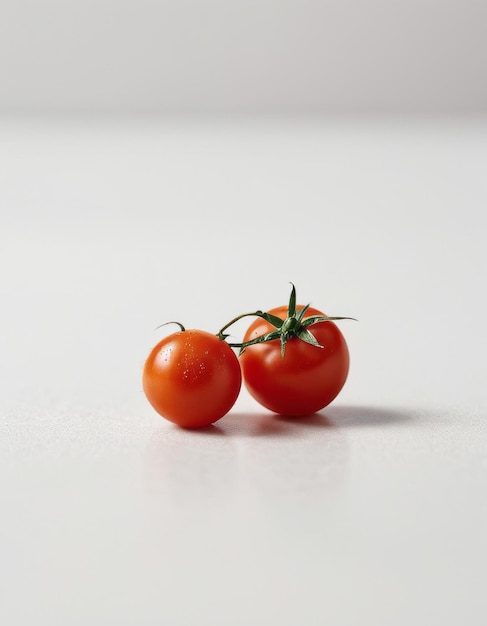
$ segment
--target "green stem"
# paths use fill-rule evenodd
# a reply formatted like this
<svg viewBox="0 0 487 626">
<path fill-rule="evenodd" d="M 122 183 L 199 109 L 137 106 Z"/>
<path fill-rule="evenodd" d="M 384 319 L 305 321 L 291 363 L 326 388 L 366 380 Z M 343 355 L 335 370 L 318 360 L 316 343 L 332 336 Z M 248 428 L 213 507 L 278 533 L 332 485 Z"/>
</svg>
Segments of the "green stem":
<svg viewBox="0 0 487 626">
<path fill-rule="evenodd" d="M 168 321 L 170 322 L 166 322 L 156 327 L 155 331 L 156 330 L 166 325 L 173 324 L 174 324 L 178 325 L 181 331 L 184 332 L 185 332 L 186 329 L 185 328 L 182 324 L 176 321 Z"/>
<path fill-rule="evenodd" d="M 269 320 L 269 315 L 259 310 L 258 311 L 241 314 L 233 319 L 221 328 L 217 335 L 221 340 L 226 341 L 226 339 L 229 335 L 224 332 L 229 327 L 241 319 L 251 316 L 261 318 L 272 323 L 272 320 Z M 242 351 L 249 346 L 279 338 L 279 334 L 278 331 L 271 331 L 271 332 L 260 336 L 246 342 L 239 342 L 235 343 L 227 342 L 230 347 L 234 348 L 238 348 Z M 282 323 L 282 319 L 278 321 Z"/>
<path fill-rule="evenodd" d="M 307 328 L 314 324 L 321 322 L 349 319 L 353 318 L 319 315 L 312 315 L 307 318 L 304 317 L 310 305 L 305 306 L 298 311 L 296 305 L 296 290 L 294 284 L 291 282 L 292 288 L 288 306 L 287 317 L 283 319 L 273 314 L 264 312 L 260 310 L 239 315 L 223 326 L 217 334 L 218 338 L 225 342 L 229 335 L 225 332 L 229 327 L 241 319 L 250 316 L 260 317 L 274 327 L 274 330 L 246 342 L 232 343 L 227 342 L 229 346 L 233 348 L 240 348 L 242 352 L 246 347 L 260 343 L 276 340 L 280 340 L 281 344 L 281 353 L 284 358 L 286 342 L 291 338 L 296 337 L 309 344 L 319 348 L 324 348 L 318 342 L 314 336 Z"/>
<path fill-rule="evenodd" d="M 229 335 L 224 335 L 224 331 L 239 320 L 249 316 L 253 316 L 264 317 L 264 312 L 260 311 L 245 313 L 240 315 L 236 317 L 229 322 L 220 329 L 217 334 L 218 337 L 223 340 Z M 229 344 L 231 346 L 233 345 Z"/>
<path fill-rule="evenodd" d="M 272 332 L 259 336 L 251 340 L 245 342 L 237 343 L 229 343 L 227 342 L 229 346 L 235 348 L 239 348 L 243 351 L 246 347 L 260 343 L 267 342 L 273 340 L 278 339 L 280 335 L 277 331 L 272 331 Z"/>
</svg>

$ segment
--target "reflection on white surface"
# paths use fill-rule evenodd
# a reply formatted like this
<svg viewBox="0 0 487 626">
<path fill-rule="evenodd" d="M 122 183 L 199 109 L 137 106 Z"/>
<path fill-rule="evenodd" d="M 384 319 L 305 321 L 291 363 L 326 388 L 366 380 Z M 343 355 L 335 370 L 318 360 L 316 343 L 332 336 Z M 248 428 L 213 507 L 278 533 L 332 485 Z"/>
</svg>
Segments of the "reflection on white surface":
<svg viewBox="0 0 487 626">
<path fill-rule="evenodd" d="M 233 412 L 203 432 L 187 433 L 179 429 L 169 432 L 162 426 L 151 441 L 147 456 L 148 486 L 150 490 L 175 500 L 178 504 L 193 506 L 196 501 L 204 506 L 216 498 L 226 500 L 228 504 L 243 503 L 247 506 L 268 506 L 281 497 L 302 498 L 305 503 L 317 496 L 326 497 L 327 492 L 340 480 L 340 474 L 346 470 L 346 443 L 341 433 L 323 416 L 319 414 L 299 420 L 283 420 L 269 413 Z M 316 443 L 317 431 L 321 434 L 319 449 Z M 222 473 L 220 463 L 226 468 Z"/>
</svg>

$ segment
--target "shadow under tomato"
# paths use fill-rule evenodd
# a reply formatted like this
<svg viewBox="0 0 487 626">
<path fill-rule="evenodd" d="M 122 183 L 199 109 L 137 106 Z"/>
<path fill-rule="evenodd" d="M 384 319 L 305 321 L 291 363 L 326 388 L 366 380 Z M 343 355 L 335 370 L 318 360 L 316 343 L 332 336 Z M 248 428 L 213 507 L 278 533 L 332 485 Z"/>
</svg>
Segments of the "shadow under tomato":
<svg viewBox="0 0 487 626">
<path fill-rule="evenodd" d="M 418 415 L 415 411 L 405 409 L 385 407 L 361 406 L 343 406 L 339 405 L 335 406 L 332 405 L 325 408 L 320 414 L 333 426 L 340 428 L 357 427 L 399 425 L 405 423 L 413 421 Z"/>
<path fill-rule="evenodd" d="M 292 434 L 289 428 L 286 428 L 285 424 L 281 424 L 276 419 L 276 415 L 270 412 L 257 413 L 232 411 L 225 416 L 213 424 L 199 428 L 184 428 L 175 424 L 164 422 L 165 428 L 171 429 L 174 433 L 178 432 L 185 435 L 200 437 L 210 436 L 211 437 L 223 437 L 242 436 L 246 437 L 285 436 L 291 436 Z"/>
<path fill-rule="evenodd" d="M 413 421 L 417 415 L 414 411 L 395 408 L 364 406 L 353 406 L 333 405 L 327 407 L 320 412 L 301 417 L 280 415 L 266 411 L 259 413 L 238 411 L 229 413 L 215 423 L 205 427 L 196 429 L 186 429 L 173 424 L 168 425 L 176 431 L 197 437 L 293 437 L 300 431 L 320 429 L 342 429 L 356 427 L 365 427 L 399 425 Z"/>
<path fill-rule="evenodd" d="M 287 424 L 295 426 L 302 426 L 316 428 L 332 428 L 336 426 L 336 424 L 330 420 L 327 416 L 322 413 L 314 413 L 306 416 L 292 416 L 274 415 L 274 419 L 284 424 Z"/>
<path fill-rule="evenodd" d="M 291 431 L 283 424 L 276 420 L 274 414 L 269 412 L 256 413 L 246 412 L 231 412 L 217 423 L 227 436 L 259 437 L 290 436 L 292 435 Z"/>
<path fill-rule="evenodd" d="M 221 436 L 226 434 L 224 430 L 219 426 L 219 422 L 206 426 L 198 428 L 186 428 L 173 424 L 174 428 L 179 431 L 197 435 Z"/>
</svg>

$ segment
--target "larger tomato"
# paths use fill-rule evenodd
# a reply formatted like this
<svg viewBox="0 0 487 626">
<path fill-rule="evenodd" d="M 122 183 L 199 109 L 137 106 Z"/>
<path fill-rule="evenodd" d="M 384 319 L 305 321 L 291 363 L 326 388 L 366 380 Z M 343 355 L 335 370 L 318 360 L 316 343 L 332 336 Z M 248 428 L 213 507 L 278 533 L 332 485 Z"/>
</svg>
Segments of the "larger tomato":
<svg viewBox="0 0 487 626">
<path fill-rule="evenodd" d="M 308 329 L 322 347 L 316 347 L 296 337 L 291 337 L 286 343 L 284 357 L 281 352 L 281 344 L 278 339 L 248 346 L 239 357 L 245 385 L 252 396 L 263 406 L 276 413 L 289 416 L 302 416 L 311 414 L 325 407 L 337 396 L 346 381 L 349 369 L 349 354 L 346 342 L 340 330 L 332 321 L 313 323 Z M 243 339 L 243 343 L 275 330 L 273 326 L 264 319 L 258 318 L 251 324 Z M 288 306 L 281 306 L 267 312 L 284 320 L 288 315 Z M 316 315 L 324 315 L 320 310 L 309 307 L 303 319 Z"/>
<path fill-rule="evenodd" d="M 143 372 L 143 388 L 148 400 L 157 412 L 167 419 L 185 428 L 198 428 L 210 425 L 222 417 L 231 409 L 237 398 L 241 387 L 241 371 L 237 357 L 229 345 L 216 336 L 202 330 L 185 330 L 172 334 L 161 341 L 154 347 L 146 361 Z"/>
</svg>

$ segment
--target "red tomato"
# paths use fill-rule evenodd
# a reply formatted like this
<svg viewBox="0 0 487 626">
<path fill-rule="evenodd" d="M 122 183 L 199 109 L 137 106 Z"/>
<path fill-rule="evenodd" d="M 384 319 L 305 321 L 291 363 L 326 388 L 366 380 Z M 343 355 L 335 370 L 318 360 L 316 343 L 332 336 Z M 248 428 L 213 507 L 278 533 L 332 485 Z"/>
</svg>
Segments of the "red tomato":
<svg viewBox="0 0 487 626">
<path fill-rule="evenodd" d="M 147 398 L 155 410 L 165 418 L 185 428 L 198 428 L 210 425 L 225 415 L 235 403 L 241 387 L 241 371 L 237 356 L 227 344 L 216 336 L 204 331 L 196 330 L 185 330 L 173 334 L 165 338 L 154 347 L 146 361 L 143 372 L 143 388 Z"/>
<path fill-rule="evenodd" d="M 302 416 L 311 414 L 322 409 L 336 397 L 345 383 L 349 369 L 349 353 L 344 337 L 336 325 L 331 321 L 314 323 L 307 328 L 323 348 L 311 345 L 296 337 L 290 338 L 286 344 L 284 357 L 281 353 L 281 347 L 279 339 L 248 346 L 239 357 L 245 385 L 250 393 L 261 405 L 274 412 L 288 416 Z M 244 343 L 271 331 L 275 328 L 263 319 L 257 318 L 249 327 L 243 339 Z M 286 320 L 288 312 L 288 306 L 282 306 L 268 312 Z M 320 310 L 309 307 L 303 319 L 316 315 L 324 315 Z"/>
</svg>

